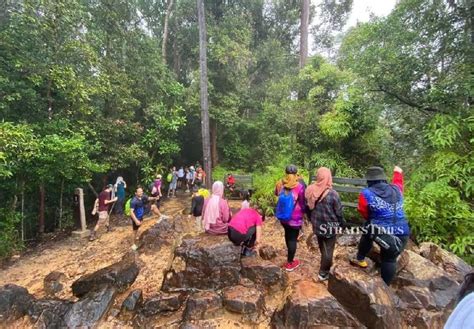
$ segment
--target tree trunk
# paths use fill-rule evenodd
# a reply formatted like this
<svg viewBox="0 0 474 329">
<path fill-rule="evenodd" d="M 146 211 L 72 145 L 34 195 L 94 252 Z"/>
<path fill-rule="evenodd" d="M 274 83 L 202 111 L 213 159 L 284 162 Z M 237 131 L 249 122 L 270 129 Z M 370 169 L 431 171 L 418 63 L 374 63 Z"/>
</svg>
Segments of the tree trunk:
<svg viewBox="0 0 474 329">
<path fill-rule="evenodd" d="M 217 123 L 215 120 L 211 120 L 210 125 L 211 151 L 211 162 L 212 168 L 215 168 L 218 164 L 219 158 L 218 160 L 217 141 Z"/>
<path fill-rule="evenodd" d="M 61 222 L 62 224 L 63 206 L 63 201 L 64 183 L 64 179 L 62 179 L 61 182 L 60 194 L 59 209 L 59 226 L 58 224 L 60 231 L 62 227 Z"/>
<path fill-rule="evenodd" d="M 40 194 L 40 198 L 39 217 L 39 232 L 40 234 L 44 233 L 45 227 L 45 190 L 43 182 L 42 184 L 41 182 L 39 190 Z"/>
<path fill-rule="evenodd" d="M 168 23 L 172 8 L 173 4 L 173 0 L 168 0 L 168 4 L 166 13 L 165 17 L 163 34 L 162 47 L 162 55 L 163 61 L 166 65 L 166 50 L 168 35 Z"/>
<path fill-rule="evenodd" d="M 301 14 L 300 37 L 300 60 L 299 65 L 301 69 L 305 66 L 308 53 L 308 38 L 309 16 L 309 4 L 310 0 L 301 0 L 302 2 Z"/>
<path fill-rule="evenodd" d="M 200 90 L 201 112 L 202 141 L 203 151 L 203 164 L 206 175 L 206 179 L 205 183 L 207 187 L 211 186 L 212 177 L 211 166 L 211 160 L 209 124 L 208 101 L 208 89 L 207 66 L 207 38 L 205 18 L 205 13 L 203 0 L 197 0 L 197 4 L 199 27 L 199 38 L 200 54 L 199 58 L 200 66 Z"/>
<path fill-rule="evenodd" d="M 21 235 L 22 241 L 25 241 L 24 226 L 24 186 L 25 184 L 23 179 L 21 182 Z"/>
<path fill-rule="evenodd" d="M 51 120 L 52 120 L 53 110 L 53 100 L 51 92 L 52 84 L 52 80 L 50 76 L 47 85 L 47 92 L 48 110 L 48 119 Z"/>
</svg>

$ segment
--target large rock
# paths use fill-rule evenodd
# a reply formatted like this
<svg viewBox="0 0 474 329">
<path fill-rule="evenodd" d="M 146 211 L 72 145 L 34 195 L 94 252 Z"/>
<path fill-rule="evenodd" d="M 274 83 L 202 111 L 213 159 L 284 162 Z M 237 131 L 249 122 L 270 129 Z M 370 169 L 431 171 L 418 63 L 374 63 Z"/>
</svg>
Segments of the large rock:
<svg viewBox="0 0 474 329">
<path fill-rule="evenodd" d="M 335 297 L 330 294 L 324 284 L 310 281 L 298 281 L 292 289 L 291 293 L 287 298 L 286 302 L 282 310 L 275 313 L 272 319 L 272 327 L 277 328 L 359 328 L 364 326 L 341 306 Z"/>
<path fill-rule="evenodd" d="M 328 287 L 329 292 L 364 325 L 370 328 L 387 328 L 394 329 L 403 327 L 400 314 L 396 308 L 395 298 L 390 289 L 382 280 L 379 276 L 372 277 L 363 271 L 349 265 L 343 264 L 336 264 L 331 270 Z"/>
<path fill-rule="evenodd" d="M 145 301 L 141 311 L 142 314 L 147 317 L 153 316 L 159 313 L 177 311 L 183 304 L 186 298 L 186 294 L 182 293 L 175 293 L 167 294 L 161 293 L 161 294 L 150 299 Z"/>
<path fill-rule="evenodd" d="M 266 245 L 259 249 L 259 251 L 260 257 L 266 260 L 270 260 L 277 257 L 278 255 L 277 251 L 276 250 L 273 246 L 267 245 Z"/>
<path fill-rule="evenodd" d="M 22 287 L 12 284 L 8 284 L 1 287 L 0 290 L 0 323 L 6 323 L 10 321 L 13 321 L 25 315 L 34 299 L 34 297 L 28 293 L 28 290 Z"/>
<path fill-rule="evenodd" d="M 402 270 L 407 266 L 409 261 L 409 257 L 407 253 L 407 250 L 405 250 L 397 257 L 397 261 L 396 272 L 398 273 Z M 380 267 L 381 261 L 380 248 L 378 245 L 374 244 L 367 257 Z"/>
<path fill-rule="evenodd" d="M 81 298 L 78 302 L 74 303 L 64 317 L 64 320 L 68 327 L 75 328 L 81 327 L 88 328 L 96 326 L 104 317 L 107 312 L 112 305 L 116 294 L 116 289 L 113 287 L 103 287 L 99 289 L 89 292 L 85 297 Z"/>
<path fill-rule="evenodd" d="M 56 271 L 53 271 L 44 278 L 43 283 L 44 291 L 49 295 L 54 295 L 59 292 L 63 290 L 67 277 L 64 273 Z"/>
<path fill-rule="evenodd" d="M 445 271 L 437 266 L 427 259 L 409 250 L 406 251 L 409 260 L 407 266 L 402 270 L 394 280 L 393 283 L 394 288 L 399 290 L 404 287 L 411 286 L 429 289 L 434 299 L 434 302 L 437 310 L 442 310 L 446 308 L 451 309 L 454 305 L 459 287 L 458 283 Z"/>
<path fill-rule="evenodd" d="M 223 290 L 223 296 L 224 306 L 227 310 L 235 313 L 244 314 L 259 314 L 262 312 L 264 305 L 264 298 L 262 292 L 256 289 L 257 288 L 247 287 L 239 285 L 239 286 L 230 287 Z"/>
<path fill-rule="evenodd" d="M 233 245 L 226 236 L 214 236 L 202 234 L 196 237 L 187 237 L 183 239 L 182 243 L 175 251 L 175 257 L 171 269 L 166 273 L 163 285 L 162 290 L 166 291 L 202 289 L 220 289 L 229 286 L 236 285 L 240 279 L 240 248 Z"/>
<path fill-rule="evenodd" d="M 35 323 L 35 328 L 46 329 L 56 329 L 68 327 L 64 319 L 65 315 L 71 308 L 73 304 L 72 302 L 60 300 L 38 300 L 33 302 L 32 302 L 28 310 L 28 314 Z"/>
<path fill-rule="evenodd" d="M 159 252 L 163 246 L 172 245 L 174 242 L 177 233 L 175 229 L 175 224 L 172 218 L 166 218 L 157 223 L 142 233 L 139 239 L 140 250 L 146 252 Z"/>
<path fill-rule="evenodd" d="M 470 273 L 473 269 L 470 265 L 465 262 L 460 258 L 454 254 L 447 251 L 435 244 L 427 242 L 419 244 L 419 253 L 439 267 L 443 269 L 455 279 L 458 283 L 462 283 L 466 274 Z"/>
<path fill-rule="evenodd" d="M 139 267 L 136 261 L 133 252 L 125 255 L 121 261 L 101 269 L 93 273 L 84 276 L 75 281 L 72 286 L 73 294 L 78 297 L 84 296 L 86 294 L 90 291 L 98 289 L 104 286 L 113 286 L 119 291 L 124 291 L 134 282 L 139 273 Z"/>
<path fill-rule="evenodd" d="M 255 257 L 245 257 L 241 259 L 242 267 L 242 275 L 247 278 L 251 280 L 258 285 L 262 285 L 269 288 L 284 289 L 288 282 L 288 277 L 285 271 L 280 267 L 269 261 L 263 260 L 259 258 Z"/>
<path fill-rule="evenodd" d="M 189 297 L 184 314 L 184 320 L 205 320 L 210 319 L 219 315 L 222 311 L 222 300 L 220 296 L 216 293 L 212 291 L 204 291 L 195 293 Z"/>
<path fill-rule="evenodd" d="M 129 293 L 129 294 L 122 304 L 122 310 L 129 311 L 127 312 L 132 312 L 136 310 L 141 304 L 143 300 L 143 296 L 142 291 L 141 289 L 136 289 Z"/>
</svg>

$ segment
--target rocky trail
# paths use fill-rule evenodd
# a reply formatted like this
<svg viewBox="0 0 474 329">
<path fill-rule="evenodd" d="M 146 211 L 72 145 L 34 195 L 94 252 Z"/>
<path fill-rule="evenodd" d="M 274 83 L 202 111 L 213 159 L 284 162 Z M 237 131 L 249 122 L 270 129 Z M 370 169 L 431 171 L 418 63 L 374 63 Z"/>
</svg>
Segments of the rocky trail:
<svg viewBox="0 0 474 329">
<path fill-rule="evenodd" d="M 240 259 L 240 249 L 232 245 L 225 236 L 210 236 L 196 231 L 193 220 L 184 215 L 190 204 L 190 195 L 181 195 L 163 202 L 162 211 L 172 218 L 158 222 L 156 217 L 149 217 L 140 229 L 141 234 L 138 252 L 131 252 L 131 228 L 127 219 L 116 220 L 113 232 L 100 232 L 99 239 L 93 242 L 68 238 L 50 245 L 45 249 L 23 256 L 0 273 L 0 326 L 11 328 L 56 328 L 71 327 L 126 328 L 316 328 L 441 328 L 452 310 L 463 275 L 473 269 L 459 258 L 435 245 L 427 243 L 417 246 L 412 243 L 399 258 L 397 278 L 391 287 L 387 287 L 379 277 L 377 251 L 372 252 L 369 269 L 363 270 L 348 265 L 349 258 L 356 250 L 358 236 L 342 236 L 338 238 L 334 262 L 329 281 L 322 283 L 315 281 L 320 258 L 318 249 L 309 226 L 304 227 L 305 236 L 298 245 L 297 257 L 302 261 L 302 266 L 292 273 L 284 272 L 281 266 L 285 261 L 286 255 L 282 228 L 276 219 L 269 218 L 265 221 L 263 245 L 259 256 Z M 231 206 L 235 212 L 241 202 L 231 200 Z"/>
</svg>

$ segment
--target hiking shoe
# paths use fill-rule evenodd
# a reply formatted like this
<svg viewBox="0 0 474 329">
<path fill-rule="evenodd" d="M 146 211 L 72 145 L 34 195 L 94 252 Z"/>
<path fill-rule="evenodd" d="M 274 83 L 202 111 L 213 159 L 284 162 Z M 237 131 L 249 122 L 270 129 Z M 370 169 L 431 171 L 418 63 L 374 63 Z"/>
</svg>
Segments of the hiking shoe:
<svg viewBox="0 0 474 329">
<path fill-rule="evenodd" d="M 297 238 L 297 241 L 299 241 L 304 237 L 304 233 L 300 231 L 300 232 Z"/>
<path fill-rule="evenodd" d="M 367 268 L 368 267 L 368 263 L 364 260 L 359 260 L 356 258 L 352 258 L 351 260 L 350 258 L 350 263 L 353 265 L 363 268 Z"/>
<path fill-rule="evenodd" d="M 107 233 L 112 232 L 112 229 L 109 225 L 108 227 L 107 225 L 106 230 Z"/>
<path fill-rule="evenodd" d="M 318 276 L 319 281 L 325 281 L 329 279 L 329 274 L 327 273 L 325 274 L 319 273 Z"/>
<path fill-rule="evenodd" d="M 138 247 L 136 244 L 133 244 L 131 247 L 132 250 L 135 251 L 139 248 Z"/>
<path fill-rule="evenodd" d="M 89 241 L 93 241 L 96 240 L 96 235 L 95 231 L 92 231 L 90 234 Z"/>
<path fill-rule="evenodd" d="M 255 250 L 251 249 L 252 248 L 243 247 L 243 249 L 241 255 L 245 257 L 252 257 L 257 255 L 255 254 L 257 254 Z"/>
<path fill-rule="evenodd" d="M 300 261 L 296 259 L 294 259 L 294 261 L 290 263 L 286 263 L 284 266 L 285 270 L 289 272 L 293 271 L 300 266 Z"/>
</svg>

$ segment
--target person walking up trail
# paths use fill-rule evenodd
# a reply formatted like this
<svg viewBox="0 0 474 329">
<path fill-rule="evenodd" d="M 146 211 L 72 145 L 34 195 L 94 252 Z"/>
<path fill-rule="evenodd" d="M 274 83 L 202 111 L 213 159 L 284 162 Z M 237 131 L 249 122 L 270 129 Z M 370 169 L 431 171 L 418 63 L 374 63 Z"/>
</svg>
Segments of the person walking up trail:
<svg viewBox="0 0 474 329">
<path fill-rule="evenodd" d="M 288 252 L 287 257 L 287 262 L 284 266 L 286 271 L 292 271 L 300 266 L 300 262 L 298 259 L 294 258 L 297 250 L 297 241 L 300 230 L 303 224 L 303 217 L 305 210 L 305 190 L 304 185 L 299 182 L 299 177 L 297 174 L 297 167 L 294 165 L 288 165 L 285 170 L 285 177 L 281 180 L 277 182 L 275 189 L 275 193 L 278 197 L 278 200 L 275 212 L 276 217 L 280 220 L 285 232 L 285 240 Z"/>
<path fill-rule="evenodd" d="M 125 192 L 125 190 L 127 187 L 127 185 L 122 176 L 118 176 L 116 182 L 114 186 L 115 194 L 117 197 L 117 199 L 115 207 L 115 214 L 119 215 L 123 215 L 124 213 Z"/>
<path fill-rule="evenodd" d="M 176 197 L 176 193 L 178 178 L 178 174 L 176 170 L 176 167 L 172 167 L 171 170 L 171 180 L 168 189 L 167 197 Z"/>
<path fill-rule="evenodd" d="M 94 241 L 96 238 L 96 233 L 100 226 L 105 225 L 107 232 L 110 232 L 109 219 L 109 205 L 117 201 L 117 197 L 111 199 L 110 196 L 113 189 L 113 185 L 109 184 L 99 195 L 97 200 L 98 204 L 98 219 L 97 223 L 91 232 L 90 236 L 89 241 Z"/>
<path fill-rule="evenodd" d="M 311 184 L 306 190 L 305 195 L 307 201 L 307 205 L 310 211 L 310 218 L 312 225 L 314 234 L 316 235 L 321 255 L 321 261 L 318 275 L 319 281 L 326 281 L 329 277 L 329 273 L 333 260 L 334 249 L 337 237 L 336 232 L 338 227 L 343 224 L 343 214 L 341 201 L 339 195 L 332 187 L 332 175 L 330 169 L 321 166 L 316 172 L 316 181 Z"/>
<path fill-rule="evenodd" d="M 211 234 L 216 235 L 220 235 L 227 234 L 228 230 L 228 224 L 231 218 L 231 213 L 230 208 L 227 201 L 223 198 L 224 192 L 224 184 L 220 181 L 215 181 L 212 187 L 212 196 L 205 200 L 203 211 L 203 221 L 205 232 Z"/>
<path fill-rule="evenodd" d="M 370 167 L 367 171 L 366 176 L 368 188 L 363 189 L 359 196 L 358 207 L 358 211 L 367 221 L 365 225 L 367 232 L 361 236 L 359 244 L 356 258 L 351 259 L 351 263 L 365 269 L 368 265 L 364 258 L 370 251 L 374 241 L 380 246 L 381 252 L 381 277 L 387 285 L 390 285 L 396 273 L 396 260 L 406 246 L 410 232 L 403 208 L 403 190 L 404 186 L 403 172 L 400 167 L 395 166 L 393 173 L 393 184 L 388 184 L 386 176 L 383 169 L 379 167 Z"/>
<path fill-rule="evenodd" d="M 157 200 L 157 197 L 149 197 L 143 193 L 143 188 L 139 186 L 136 190 L 135 196 L 132 199 L 130 203 L 130 214 L 132 222 L 133 235 L 132 246 L 132 250 L 137 250 L 138 248 L 136 244 L 138 237 L 138 228 L 142 225 L 145 212 L 145 207 L 148 202 L 151 201 Z M 157 209 L 155 204 L 152 204 L 151 209 L 155 215 Z"/>
<path fill-rule="evenodd" d="M 159 220 L 168 218 L 169 217 L 161 213 L 160 209 L 162 196 L 162 189 L 161 191 L 162 183 L 162 175 L 158 174 L 152 185 L 151 192 L 151 196 L 157 199 L 156 200 L 153 204 L 156 207 L 152 207 L 152 210 L 154 214 L 159 216 Z"/>
</svg>

